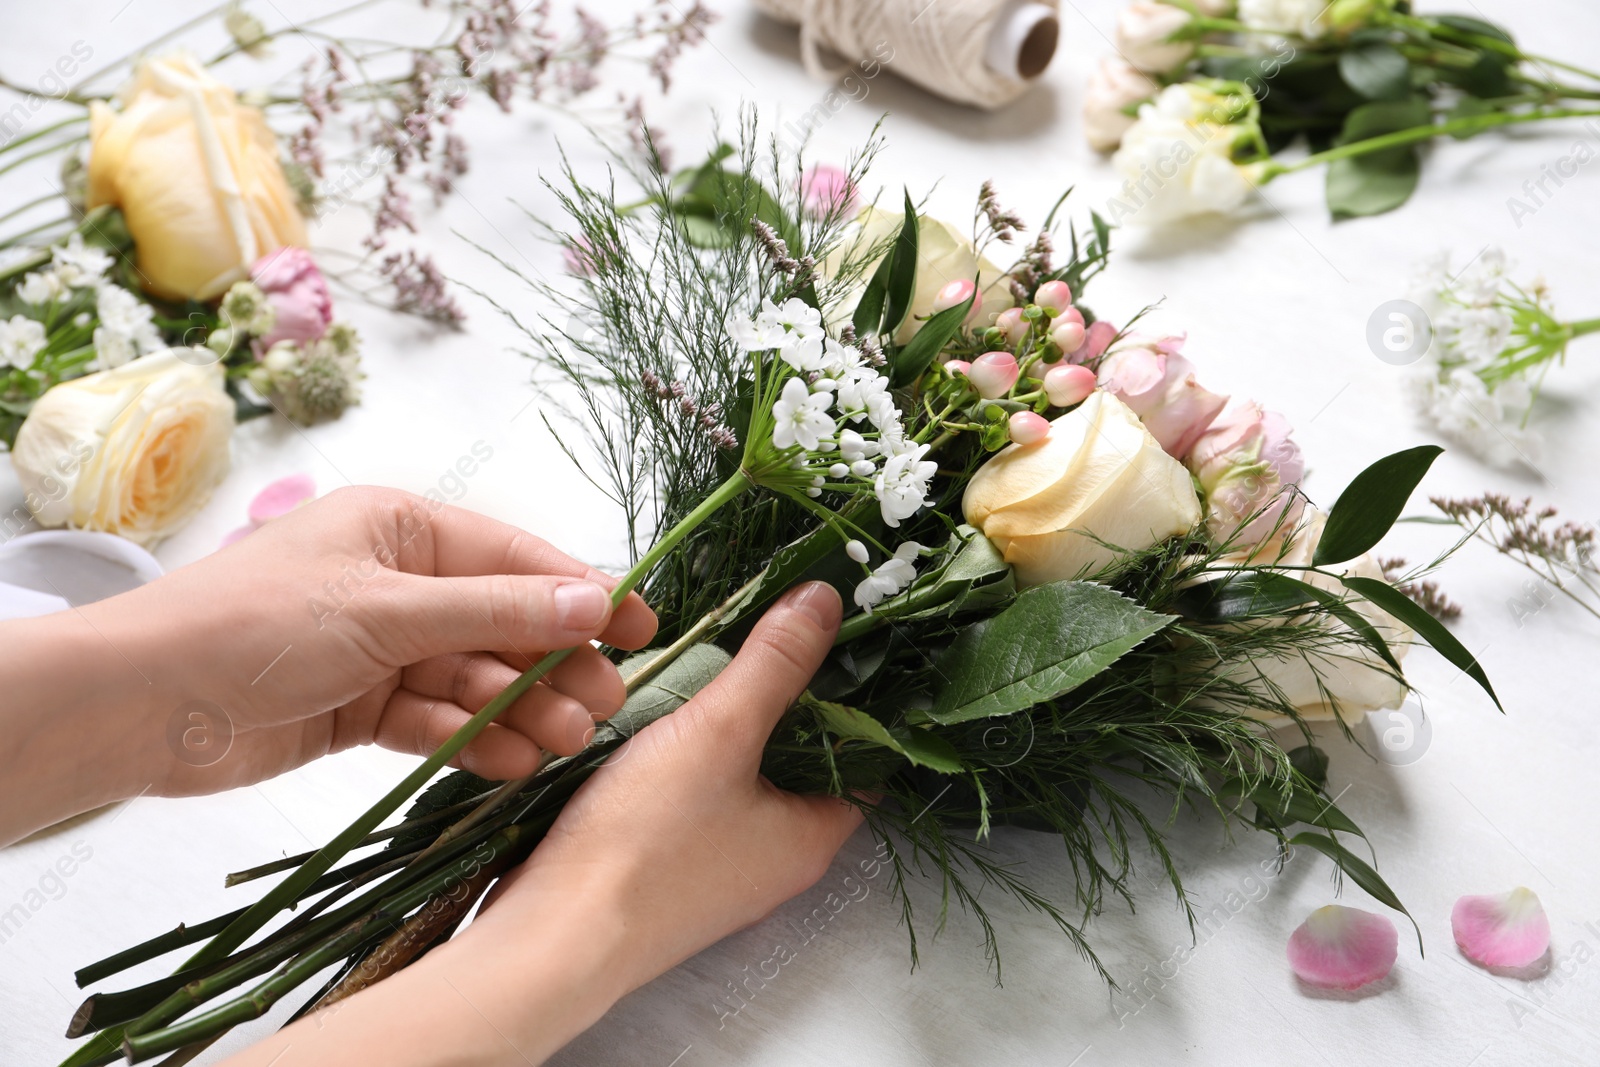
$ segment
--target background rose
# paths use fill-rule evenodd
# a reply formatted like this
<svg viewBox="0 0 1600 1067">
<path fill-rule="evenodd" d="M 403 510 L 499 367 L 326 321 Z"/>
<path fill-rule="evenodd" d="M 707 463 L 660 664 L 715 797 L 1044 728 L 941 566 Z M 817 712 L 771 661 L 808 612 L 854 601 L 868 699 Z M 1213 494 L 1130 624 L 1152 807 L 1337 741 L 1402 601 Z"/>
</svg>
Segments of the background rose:
<svg viewBox="0 0 1600 1067">
<path fill-rule="evenodd" d="M 321 339 L 332 321 L 332 300 L 326 280 L 309 253 L 302 248 L 284 247 L 261 258 L 251 267 L 251 280 L 260 288 L 275 311 L 273 327 L 258 340 L 264 349 L 280 341 L 309 342 Z"/>
<path fill-rule="evenodd" d="M 1221 673 L 1221 677 L 1273 703 L 1286 702 L 1306 721 L 1342 719 L 1348 724 L 1358 724 L 1368 711 L 1399 707 L 1410 690 L 1351 629 L 1330 617 L 1322 616 L 1329 637 L 1319 649 L 1304 641 L 1295 642 L 1300 650 L 1279 655 L 1259 653 Z M 1413 634 L 1409 627 L 1364 599 L 1352 597 L 1348 603 L 1383 636 L 1397 662 L 1405 657 Z M 1290 539 L 1283 557 L 1271 556 L 1271 561 L 1284 566 L 1309 566 L 1323 531 L 1326 515 L 1314 511 Z M 1385 580 L 1381 567 L 1370 554 L 1326 569 L 1335 573 Z M 1297 577 L 1314 586 L 1342 596 L 1348 592 L 1336 578 L 1305 570 Z M 1290 717 L 1261 710 L 1246 713 L 1275 727 L 1290 724 Z"/>
<path fill-rule="evenodd" d="M 1253 401 L 1234 397 L 1195 444 L 1186 461 L 1206 496 L 1208 533 L 1219 543 L 1233 538 L 1240 547 L 1251 546 L 1270 536 L 1282 524 L 1293 525 L 1302 512 L 1304 497 L 1286 488 L 1298 484 L 1305 474 L 1304 457 L 1292 437 L 1288 421 L 1278 413 L 1265 411 Z"/>
<path fill-rule="evenodd" d="M 1111 160 L 1126 183 L 1121 197 L 1129 206 L 1129 219 L 1149 226 L 1201 214 L 1234 211 L 1248 199 L 1254 187 L 1255 170 L 1232 162 L 1235 142 L 1255 137 L 1259 129 L 1247 110 L 1237 113 L 1229 106 L 1241 97 L 1224 96 L 1192 83 L 1180 83 L 1163 89 L 1152 103 L 1140 106 L 1135 123 L 1123 134 L 1121 146 Z"/>
<path fill-rule="evenodd" d="M 918 216 L 918 260 L 910 311 L 893 338 L 897 344 L 904 344 L 919 331 L 925 319 L 932 314 L 939 290 L 953 280 L 976 280 L 982 300 L 981 312 L 972 324 L 980 328 L 991 324 L 997 315 L 1013 305 L 1007 275 L 988 259 L 978 254 L 972 243 L 949 224 L 924 216 Z M 848 253 L 837 253 L 824 264 L 824 271 L 831 278 L 841 262 L 849 258 L 858 258 L 862 249 L 888 245 L 903 227 L 904 215 L 865 207 L 858 214 L 860 229 L 854 248 Z M 847 319 L 857 300 L 846 298 L 844 315 Z"/>
<path fill-rule="evenodd" d="M 1198 384 L 1193 363 L 1181 354 L 1182 337 L 1168 337 L 1117 349 L 1103 360 L 1098 371 L 1099 386 L 1127 404 L 1171 456 L 1183 458 L 1226 405 L 1228 397 L 1210 392 Z"/>
<path fill-rule="evenodd" d="M 195 365 L 178 357 L 193 351 L 197 360 L 211 360 L 209 351 L 184 349 L 156 352 L 112 369 L 58 384 L 37 400 L 18 434 L 12 456 L 13 466 L 38 521 L 45 526 L 67 525 L 118 534 L 145 546 L 155 543 L 195 514 L 227 472 L 235 408 L 224 387 L 224 372 L 216 361 Z"/>
<path fill-rule="evenodd" d="M 1176 70 L 1193 56 L 1196 47 L 1193 39 L 1172 40 L 1173 35 L 1184 32 L 1194 15 L 1180 7 L 1164 3 L 1136 0 L 1119 13 L 1115 35 L 1115 46 L 1118 53 L 1137 69 L 1151 74 L 1164 74 Z"/>
<path fill-rule="evenodd" d="M 1091 146 L 1099 151 L 1111 151 L 1118 147 L 1124 134 L 1136 121 L 1129 110 L 1133 105 L 1151 100 L 1161 89 L 1157 83 L 1124 60 L 1116 57 L 1105 57 L 1087 83 L 1083 108 L 1085 135 Z"/>
<path fill-rule="evenodd" d="M 1096 390 L 1083 404 L 1052 422 L 1049 435 L 1036 445 L 1012 445 L 988 460 L 971 479 L 962 501 L 966 519 L 995 543 L 1024 586 L 1077 577 L 1116 561 L 1118 550 L 1139 551 L 1192 529 L 1201 519 L 1200 505 L 1187 470 L 1163 450 L 1136 415 L 1115 396 Z"/>
<path fill-rule="evenodd" d="M 195 58 L 179 54 L 141 63 L 115 111 L 100 102 L 92 103 L 87 208 L 108 204 L 120 208 L 136 245 L 137 263 L 146 288 L 154 295 L 169 299 L 211 300 L 244 277 L 258 257 L 285 245 L 306 244 L 304 224 L 278 160 L 278 143 L 258 110 L 240 105 L 233 90 L 210 76 Z"/>
</svg>

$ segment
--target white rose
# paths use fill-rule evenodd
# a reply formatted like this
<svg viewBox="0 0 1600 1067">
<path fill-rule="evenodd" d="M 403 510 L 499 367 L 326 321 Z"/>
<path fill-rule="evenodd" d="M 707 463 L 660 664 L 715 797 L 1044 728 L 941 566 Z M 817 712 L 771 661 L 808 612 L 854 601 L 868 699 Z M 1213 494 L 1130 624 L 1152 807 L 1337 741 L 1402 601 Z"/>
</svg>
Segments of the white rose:
<svg viewBox="0 0 1600 1067">
<path fill-rule="evenodd" d="M 1173 35 L 1181 32 L 1189 26 L 1193 16 L 1182 8 L 1164 3 L 1138 1 L 1127 6 L 1119 13 L 1115 35 L 1115 49 L 1134 67 L 1147 73 L 1158 74 L 1170 73 L 1188 61 L 1194 55 L 1195 43 L 1194 39 L 1172 40 Z"/>
<path fill-rule="evenodd" d="M 1294 35 L 1311 40 L 1321 37 L 1328 29 L 1326 14 L 1331 5 L 1323 0 L 1238 0 L 1238 20 L 1256 31 Z"/>
<path fill-rule="evenodd" d="M 1368 711 L 1399 707 L 1409 690 L 1370 648 L 1343 624 L 1324 616 L 1326 628 L 1340 639 L 1327 641 L 1312 649 L 1279 655 L 1258 654 L 1220 674 L 1274 702 L 1282 698 L 1306 720 L 1330 720 L 1341 716 L 1347 724 L 1358 724 Z M 1280 559 L 1277 549 L 1254 552 L 1256 563 L 1275 562 L 1290 566 L 1308 566 L 1322 535 L 1326 514 L 1314 511 L 1293 535 Z M 1374 626 L 1398 662 L 1407 654 L 1413 633 L 1409 627 L 1361 597 L 1351 596 L 1348 603 Z M 1382 569 L 1370 554 L 1326 569 L 1338 574 L 1383 579 Z M 1308 571 L 1292 572 L 1292 576 L 1321 589 L 1342 595 L 1348 592 L 1336 578 Z M 1249 709 L 1248 714 L 1275 727 L 1289 725 L 1290 717 Z"/>
<path fill-rule="evenodd" d="M 942 287 L 953 280 L 977 281 L 981 301 L 979 313 L 971 322 L 974 327 L 988 326 L 998 314 L 1013 305 L 1008 277 L 998 266 L 976 252 L 972 242 L 947 223 L 921 215 L 918 219 L 918 259 L 910 310 L 894 336 L 895 344 L 904 344 L 920 330 L 925 319 L 933 313 L 935 298 Z M 829 257 L 823 267 L 826 278 L 834 278 L 846 259 L 858 259 L 872 247 L 887 246 L 901 230 L 905 215 L 866 207 L 858 214 L 859 232 L 847 250 Z M 859 292 L 842 300 L 841 320 L 847 322 L 859 298 Z M 875 268 L 869 266 L 863 274 L 861 289 Z"/>
<path fill-rule="evenodd" d="M 1255 167 L 1233 163 L 1232 154 L 1236 141 L 1253 136 L 1254 122 L 1227 123 L 1235 98 L 1222 96 L 1192 83 L 1180 83 L 1163 89 L 1154 102 L 1140 107 L 1136 121 L 1126 132 L 1111 162 L 1126 180 L 1116 213 L 1141 224 L 1156 224 L 1211 212 L 1230 212 L 1243 204 L 1253 191 Z"/>
<path fill-rule="evenodd" d="M 1019 585 L 1028 586 L 1084 575 L 1117 560 L 1120 550 L 1134 553 L 1191 530 L 1201 519 L 1201 507 L 1187 470 L 1167 453 L 1128 406 L 1104 391 L 1095 391 L 1082 405 L 1053 421 L 1048 436 L 1037 444 L 1008 446 L 978 469 L 962 499 L 966 520 L 993 541 L 1014 568 Z"/>
<path fill-rule="evenodd" d="M 1083 111 L 1085 135 L 1091 146 L 1099 151 L 1110 151 L 1118 147 L 1125 132 L 1135 121 L 1130 111 L 1133 105 L 1150 100 L 1160 91 L 1160 85 L 1121 58 L 1107 57 L 1102 60 L 1086 87 Z"/>
<path fill-rule="evenodd" d="M 37 400 L 17 435 L 12 464 L 37 520 L 46 527 L 67 525 L 118 534 L 144 546 L 157 542 L 198 511 L 227 472 L 235 408 L 224 387 L 224 371 L 217 362 L 195 365 L 178 358 L 180 350 L 164 350 L 132 361 L 120 367 L 58 384 Z"/>
</svg>

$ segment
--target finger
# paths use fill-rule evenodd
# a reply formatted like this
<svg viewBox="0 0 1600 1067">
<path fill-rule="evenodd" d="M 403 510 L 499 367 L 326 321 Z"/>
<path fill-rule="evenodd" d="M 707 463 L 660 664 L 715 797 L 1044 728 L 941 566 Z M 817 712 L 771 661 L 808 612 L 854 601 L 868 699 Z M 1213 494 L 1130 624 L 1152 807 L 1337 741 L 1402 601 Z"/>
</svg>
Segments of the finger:
<svg viewBox="0 0 1600 1067">
<path fill-rule="evenodd" d="M 466 652 L 435 656 L 405 667 L 401 675 L 401 686 L 421 695 L 443 699 L 469 710 L 478 709 L 496 696 L 517 678 L 520 671 L 508 665 L 492 654 L 481 652 Z"/>
<path fill-rule="evenodd" d="M 601 637 L 613 615 L 608 591 L 600 585 L 583 579 L 542 575 L 495 575 L 453 578 L 400 575 L 380 595 L 367 598 L 360 610 L 370 614 L 368 630 L 398 659 L 398 666 L 449 653 L 476 651 L 513 652 L 535 663 L 546 650 L 569 649 Z"/>
<path fill-rule="evenodd" d="M 617 667 L 598 649 L 588 645 L 577 648 L 543 680 L 553 689 L 575 699 L 585 707 L 594 721 L 608 719 L 621 708 L 626 698 L 626 688 Z"/>
<path fill-rule="evenodd" d="M 692 703 L 695 717 L 720 734 L 732 735 L 755 758 L 782 714 L 804 690 L 831 647 L 841 619 L 842 607 L 838 593 L 824 582 L 810 582 L 791 591 L 769 609 L 746 640 L 734 660 Z"/>
<path fill-rule="evenodd" d="M 576 699 L 540 683 L 498 717 L 495 722 L 530 739 L 542 748 L 563 756 L 574 755 L 581 751 L 593 735 L 597 720 L 587 707 Z"/>
<path fill-rule="evenodd" d="M 472 717 L 468 711 L 450 702 L 401 689 L 396 691 L 385 705 L 374 739 L 378 745 L 396 751 L 422 756 L 431 755 Z M 522 777 L 536 770 L 541 756 L 540 746 L 521 733 L 497 723 L 492 723 L 450 762 L 493 782 Z"/>
<path fill-rule="evenodd" d="M 618 580 L 575 559 L 541 539 L 515 527 L 467 510 L 446 505 L 427 518 L 425 527 L 432 550 L 432 560 L 416 559 L 418 566 L 432 565 L 427 572 L 442 577 L 471 577 L 500 574 L 543 575 L 583 579 L 611 591 Z M 610 627 L 599 636 L 605 643 L 630 650 L 643 647 L 653 638 L 658 624 L 654 614 L 637 594 L 630 593 L 614 614 Z"/>
</svg>

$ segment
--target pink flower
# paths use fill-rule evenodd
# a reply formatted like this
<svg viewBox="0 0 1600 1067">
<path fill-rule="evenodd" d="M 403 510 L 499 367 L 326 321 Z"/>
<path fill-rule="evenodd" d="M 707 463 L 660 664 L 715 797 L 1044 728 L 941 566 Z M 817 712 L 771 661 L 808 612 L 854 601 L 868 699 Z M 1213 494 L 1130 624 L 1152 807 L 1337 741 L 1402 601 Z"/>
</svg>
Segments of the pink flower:
<svg viewBox="0 0 1600 1067">
<path fill-rule="evenodd" d="M 1388 976 L 1397 958 L 1398 934 L 1392 922 L 1384 917 L 1359 909 L 1330 904 L 1315 911 L 1290 936 L 1287 952 L 1292 969 L 1301 980 L 1316 986 L 1352 990 Z"/>
<path fill-rule="evenodd" d="M 1083 346 L 1067 355 L 1070 362 L 1078 364 L 1087 364 L 1099 359 L 1104 353 L 1118 333 L 1117 329 L 1112 323 L 1101 320 L 1088 326 Z"/>
<path fill-rule="evenodd" d="M 1098 375 L 1100 387 L 1115 395 L 1132 409 L 1169 454 L 1180 459 L 1186 455 L 1227 403 L 1227 397 L 1209 392 L 1196 383 L 1193 364 L 1181 354 L 1182 337 L 1169 337 L 1153 342 L 1120 349 L 1102 360 Z"/>
<path fill-rule="evenodd" d="M 286 246 L 257 260 L 251 269 L 251 279 L 266 295 L 275 312 L 275 321 L 271 331 L 257 340 L 263 351 L 280 341 L 303 343 L 320 339 L 332 321 L 332 302 L 326 280 L 309 253 L 304 249 Z"/>
<path fill-rule="evenodd" d="M 1548 918 L 1536 894 L 1523 886 L 1504 894 L 1460 897 L 1452 911 L 1452 927 L 1455 939 L 1464 954 L 1481 965 L 1516 969 L 1528 967 L 1544 956 L 1550 946 L 1550 927 Z"/>
<path fill-rule="evenodd" d="M 973 361 L 967 374 L 980 396 L 986 399 L 996 399 L 1009 393 L 1019 377 L 1019 366 L 1015 357 L 1010 352 L 994 351 L 983 354 Z"/>
<path fill-rule="evenodd" d="M 308 475 L 294 474 L 270 483 L 251 501 L 248 511 L 249 525 L 235 529 L 224 537 L 221 547 L 226 547 L 242 539 L 269 521 L 286 514 L 316 497 L 315 481 Z"/>
<path fill-rule="evenodd" d="M 1192 447 L 1186 461 L 1206 496 L 1208 530 L 1218 542 L 1236 538 L 1241 547 L 1257 544 L 1271 535 L 1279 525 L 1292 526 L 1303 509 L 1303 498 L 1287 488 L 1298 484 L 1305 475 L 1304 457 L 1291 437 L 1291 425 L 1279 413 L 1263 411 L 1254 401 L 1233 397 Z"/>
<path fill-rule="evenodd" d="M 846 217 L 853 216 L 859 207 L 859 197 L 854 183 L 847 172 L 841 168 L 825 164 L 819 164 L 806 169 L 803 173 L 800 182 L 802 202 L 807 211 L 816 216 L 822 216 L 834 211 Z"/>
</svg>

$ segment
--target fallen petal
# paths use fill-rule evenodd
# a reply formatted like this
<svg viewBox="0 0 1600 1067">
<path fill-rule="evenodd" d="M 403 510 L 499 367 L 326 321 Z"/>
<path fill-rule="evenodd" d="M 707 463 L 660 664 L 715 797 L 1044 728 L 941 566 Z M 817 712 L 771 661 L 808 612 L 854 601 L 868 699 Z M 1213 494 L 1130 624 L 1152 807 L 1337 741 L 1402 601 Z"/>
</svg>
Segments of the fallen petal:
<svg viewBox="0 0 1600 1067">
<path fill-rule="evenodd" d="M 1359 909 L 1330 904 L 1315 911 L 1294 932 L 1289 939 L 1287 953 L 1292 968 L 1298 977 L 1312 985 L 1347 990 L 1353 990 L 1388 975 L 1397 958 L 1398 933 L 1392 922 L 1385 917 Z"/>
<path fill-rule="evenodd" d="M 1537 895 L 1530 889 L 1519 887 L 1503 894 L 1461 896 L 1452 910 L 1452 926 L 1456 943 L 1467 957 L 1484 966 L 1515 968 L 1526 967 L 1540 959 L 1550 947 L 1550 927 L 1548 918 Z"/>
<path fill-rule="evenodd" d="M 316 494 L 315 483 L 309 475 L 296 474 L 278 480 L 270 484 L 253 499 L 249 507 L 250 522 L 257 525 L 286 514 L 301 504 L 313 499 Z"/>
</svg>

